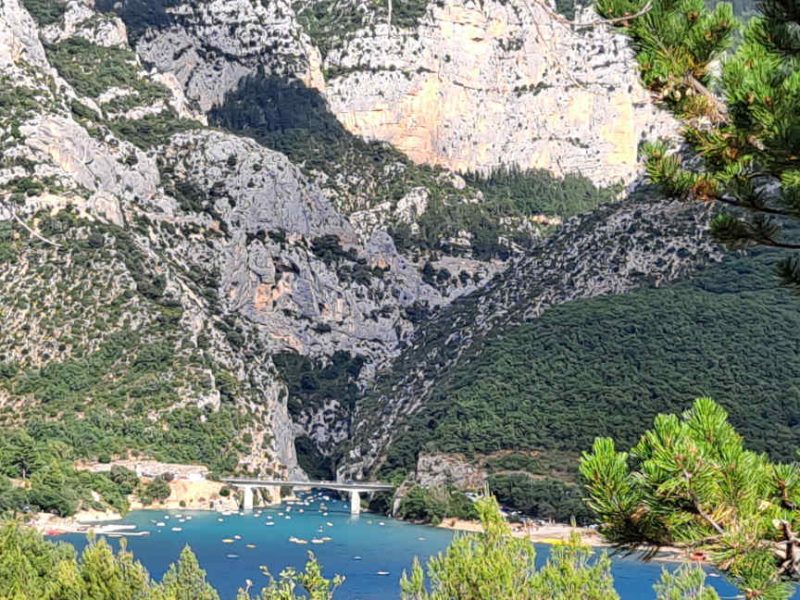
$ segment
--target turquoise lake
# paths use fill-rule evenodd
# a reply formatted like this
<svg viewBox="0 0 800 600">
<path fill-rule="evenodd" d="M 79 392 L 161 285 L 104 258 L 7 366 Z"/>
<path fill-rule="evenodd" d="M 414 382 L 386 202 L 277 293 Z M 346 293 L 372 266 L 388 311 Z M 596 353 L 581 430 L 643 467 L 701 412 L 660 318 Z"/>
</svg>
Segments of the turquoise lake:
<svg viewBox="0 0 800 600">
<path fill-rule="evenodd" d="M 130 513 L 121 523 L 136 525 L 138 530 L 151 532 L 147 537 L 127 537 L 128 547 L 156 578 L 160 578 L 170 563 L 175 561 L 185 544 L 191 546 L 223 600 L 232 600 L 248 578 L 259 589 L 266 579 L 259 568 L 263 564 L 275 575 L 287 566 L 303 567 L 308 551 L 313 551 L 323 565 L 326 576 L 341 574 L 347 579 L 335 596 L 339 600 L 379 600 L 399 598 L 399 580 L 403 570 L 409 568 L 414 556 L 424 559 L 443 550 L 452 538 L 453 531 L 414 525 L 367 513 L 351 518 L 346 501 L 326 500 L 327 516 L 321 512 L 317 503 L 308 506 L 284 505 L 247 514 L 223 515 L 211 512 L 179 511 L 138 511 Z M 644 563 L 632 558 L 615 557 L 613 570 L 616 586 L 623 600 L 654 599 L 652 585 L 658 578 L 664 563 Z M 708 579 L 724 598 L 735 598 L 738 592 L 720 577 Z M 70 542 L 81 550 L 87 543 L 84 535 L 70 534 L 53 539 Z M 548 554 L 548 546 L 537 546 L 537 561 L 546 561 Z M 309 541 L 306 545 L 289 542 L 290 536 Z M 331 538 L 322 544 L 312 544 L 311 539 Z M 109 542 L 116 548 L 120 539 L 110 538 Z M 234 543 L 224 543 L 222 539 L 231 539 Z"/>
</svg>

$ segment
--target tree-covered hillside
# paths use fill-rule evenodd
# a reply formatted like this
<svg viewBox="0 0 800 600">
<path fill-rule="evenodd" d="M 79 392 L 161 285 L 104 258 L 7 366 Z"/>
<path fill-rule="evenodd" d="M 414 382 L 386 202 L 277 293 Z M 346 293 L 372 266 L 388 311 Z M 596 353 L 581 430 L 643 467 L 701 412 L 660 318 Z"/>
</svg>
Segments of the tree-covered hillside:
<svg viewBox="0 0 800 600">
<path fill-rule="evenodd" d="M 631 445 L 657 413 L 683 411 L 699 394 L 714 397 L 731 413 L 731 420 L 752 447 L 784 460 L 794 458 L 800 437 L 800 388 L 796 375 L 800 369 L 800 300 L 779 283 L 772 267 L 777 259 L 776 253 L 764 252 L 752 257 L 729 257 L 724 263 L 710 267 L 690 281 L 666 288 L 640 290 L 627 295 L 577 301 L 553 308 L 536 321 L 494 333 L 488 344 L 471 349 L 441 381 L 423 410 L 409 419 L 407 432 L 390 447 L 384 471 L 411 469 L 420 448 L 479 454 L 505 449 L 536 449 L 578 452 L 590 446 L 595 436 L 612 436 L 623 445 Z"/>
</svg>

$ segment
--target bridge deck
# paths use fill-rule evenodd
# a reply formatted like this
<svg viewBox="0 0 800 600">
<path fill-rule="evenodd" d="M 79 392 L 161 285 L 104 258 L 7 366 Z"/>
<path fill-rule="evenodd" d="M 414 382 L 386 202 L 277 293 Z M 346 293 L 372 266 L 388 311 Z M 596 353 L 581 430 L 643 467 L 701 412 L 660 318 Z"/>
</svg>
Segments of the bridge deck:
<svg viewBox="0 0 800 600">
<path fill-rule="evenodd" d="M 221 481 L 233 485 L 260 487 L 272 487 L 279 486 L 302 487 L 314 487 L 338 490 L 381 491 L 390 491 L 394 489 L 392 485 L 380 482 L 355 482 L 313 481 L 273 480 L 264 480 L 240 478 L 228 478 Z"/>
</svg>

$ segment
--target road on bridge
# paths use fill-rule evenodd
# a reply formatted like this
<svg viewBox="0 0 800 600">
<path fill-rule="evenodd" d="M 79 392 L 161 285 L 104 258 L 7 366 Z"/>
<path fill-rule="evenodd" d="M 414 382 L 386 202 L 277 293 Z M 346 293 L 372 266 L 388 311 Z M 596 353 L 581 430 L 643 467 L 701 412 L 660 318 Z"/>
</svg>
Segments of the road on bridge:
<svg viewBox="0 0 800 600">
<path fill-rule="evenodd" d="M 242 478 L 227 478 L 221 480 L 222 482 L 242 489 L 244 493 L 243 510 L 253 510 L 253 490 L 258 488 L 303 487 L 322 488 L 348 492 L 350 496 L 350 512 L 354 515 L 360 514 L 361 508 L 360 493 L 368 493 L 380 491 L 391 491 L 395 488 L 390 484 L 379 482 L 363 482 L 359 481 L 347 482 L 321 481 L 279 480 L 266 480 Z"/>
</svg>

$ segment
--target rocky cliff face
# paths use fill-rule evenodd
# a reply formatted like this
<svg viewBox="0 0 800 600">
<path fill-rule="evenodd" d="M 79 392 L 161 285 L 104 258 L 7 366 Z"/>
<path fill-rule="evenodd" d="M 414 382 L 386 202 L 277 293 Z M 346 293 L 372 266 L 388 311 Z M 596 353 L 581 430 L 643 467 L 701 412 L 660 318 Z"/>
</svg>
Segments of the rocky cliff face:
<svg viewBox="0 0 800 600">
<path fill-rule="evenodd" d="M 537 318 L 549 308 L 565 302 L 602 295 L 621 294 L 640 286 L 661 285 L 685 276 L 698 266 L 721 258 L 721 252 L 705 235 L 709 212 L 707 208 L 676 202 L 669 203 L 646 201 L 608 206 L 568 222 L 552 237 L 490 282 L 481 290 L 456 302 L 441 312 L 418 333 L 390 370 L 385 371 L 359 405 L 351 447 L 340 471 L 346 477 L 360 477 L 380 467 L 387 446 L 403 435 L 403 420 L 424 406 L 438 379 L 474 345 L 478 345 L 490 335 L 502 335 L 503 328 Z"/>
<path fill-rule="evenodd" d="M 320 91 L 329 102 L 331 110 L 349 132 L 371 139 L 389 142 L 417 163 L 440 165 L 453 170 L 489 172 L 503 167 L 542 168 L 561 175 L 578 171 L 599 184 L 630 183 L 637 175 L 637 149 L 642 139 L 673 135 L 677 127 L 667 114 L 655 108 L 639 81 L 627 39 L 605 27 L 575 26 L 556 13 L 546 2 L 450 0 L 420 4 L 418 19 L 395 18 L 390 26 L 383 11 L 369 5 L 338 7 L 324 3 L 301 5 L 298 13 L 282 3 L 220 2 L 202 3 L 184 2 L 166 9 L 170 21 L 152 24 L 136 46 L 143 57 L 160 71 L 176 74 L 187 93 L 204 111 L 221 103 L 225 92 L 235 89 L 242 78 L 261 69 L 269 73 L 292 74 Z M 587 13 L 583 18 L 586 23 L 595 17 Z"/>
<path fill-rule="evenodd" d="M 560 174 L 580 170 L 600 184 L 633 179 L 639 138 L 671 131 L 671 125 L 643 96 L 622 39 L 604 30 L 573 30 L 542 4 L 453 2 L 422 4 L 393 20 L 372 5 L 342 4 L 329 22 L 325 3 L 152 1 L 0 0 L 0 423 L 68 420 L 77 430 L 108 417 L 125 424 L 112 451 L 179 452 L 187 461 L 234 457 L 218 467 L 301 476 L 294 440 L 310 440 L 312 453 L 335 457 L 356 433 L 346 470 L 357 475 L 373 470 L 404 414 L 417 410 L 439 371 L 498 323 L 531 317 L 558 302 L 672 280 L 713 255 L 702 238 L 704 215 L 672 204 L 617 205 L 568 223 L 553 239 L 544 239 L 561 221 L 558 211 L 541 211 L 537 190 L 524 197 L 494 192 L 488 183 L 451 169 L 489 171 L 500 166 L 541 167 Z M 608 199 L 586 183 L 587 207 Z M 550 192 L 563 182 L 547 180 Z"/>
<path fill-rule="evenodd" d="M 625 38 L 606 28 L 576 28 L 554 13 L 546 2 L 466 1 L 431 2 L 416 28 L 390 28 L 383 24 L 361 30 L 325 56 L 324 71 L 329 74 L 325 91 L 334 113 L 350 131 L 368 138 L 389 141 L 417 162 L 441 165 L 454 170 L 490 172 L 502 167 L 543 168 L 561 175 L 577 171 L 601 185 L 632 181 L 637 173 L 637 148 L 642 139 L 668 135 L 676 129 L 670 117 L 654 108 L 631 66 L 634 58 Z"/>
</svg>

